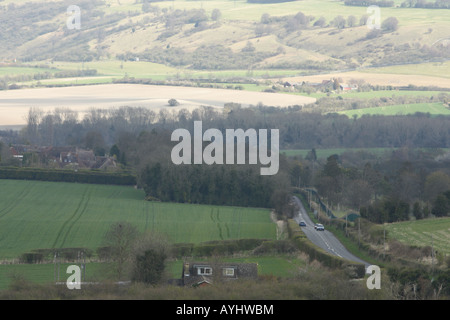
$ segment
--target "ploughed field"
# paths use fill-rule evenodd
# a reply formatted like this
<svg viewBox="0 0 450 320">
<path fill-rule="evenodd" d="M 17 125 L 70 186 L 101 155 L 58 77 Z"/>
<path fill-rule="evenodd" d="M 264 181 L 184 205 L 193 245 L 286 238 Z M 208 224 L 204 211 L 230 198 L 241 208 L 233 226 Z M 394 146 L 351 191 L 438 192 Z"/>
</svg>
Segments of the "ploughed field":
<svg viewBox="0 0 450 320">
<path fill-rule="evenodd" d="M 25 125 L 28 112 L 32 108 L 37 108 L 45 113 L 60 108 L 67 108 L 78 112 L 80 116 L 91 109 L 101 109 L 116 108 L 124 106 L 152 108 L 157 114 L 163 107 L 177 112 L 181 109 L 193 110 L 202 106 L 209 106 L 215 108 L 223 108 L 226 103 L 238 103 L 243 106 L 256 105 L 262 102 L 266 105 L 284 107 L 296 105 L 302 105 L 315 102 L 315 98 L 277 93 L 257 92 L 238 90 L 184 87 L 129 84 L 106 84 L 102 85 L 55 88 L 44 88 L 12 90 L 0 92 L 0 126 L 17 125 Z M 168 103 L 169 99 L 176 99 L 180 104 L 175 107 L 170 107 Z"/>
</svg>

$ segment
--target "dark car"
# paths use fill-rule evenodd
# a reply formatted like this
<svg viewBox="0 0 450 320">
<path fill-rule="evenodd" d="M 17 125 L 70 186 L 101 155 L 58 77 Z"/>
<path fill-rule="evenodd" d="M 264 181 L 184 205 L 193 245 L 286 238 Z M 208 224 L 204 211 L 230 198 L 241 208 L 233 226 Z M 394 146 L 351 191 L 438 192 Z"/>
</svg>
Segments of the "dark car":
<svg viewBox="0 0 450 320">
<path fill-rule="evenodd" d="M 303 227 L 306 226 L 306 223 L 303 221 L 302 220 L 299 224 L 299 226 Z"/>
</svg>

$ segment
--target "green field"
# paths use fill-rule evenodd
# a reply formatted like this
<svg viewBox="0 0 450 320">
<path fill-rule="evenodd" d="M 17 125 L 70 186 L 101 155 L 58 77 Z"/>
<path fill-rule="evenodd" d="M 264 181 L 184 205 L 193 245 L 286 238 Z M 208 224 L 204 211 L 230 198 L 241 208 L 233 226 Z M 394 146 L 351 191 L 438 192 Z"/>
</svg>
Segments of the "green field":
<svg viewBox="0 0 450 320">
<path fill-rule="evenodd" d="M 345 152 L 355 152 L 362 151 L 371 153 L 377 156 L 381 156 L 388 152 L 395 150 L 395 148 L 331 148 L 329 149 L 316 149 L 316 154 L 318 159 L 325 159 L 332 155 L 337 154 L 339 155 Z M 293 149 L 289 150 L 284 150 L 280 151 L 289 157 L 299 156 L 306 157 L 308 153 L 311 152 L 311 149 Z"/>
<path fill-rule="evenodd" d="M 61 263 L 59 266 L 51 263 L 46 264 L 10 264 L 0 265 L 0 290 L 6 289 L 14 277 L 19 277 L 34 283 L 43 284 L 47 284 L 55 281 L 66 282 L 68 275 L 66 272 L 68 266 L 75 263 Z M 306 266 L 306 262 L 299 257 L 287 255 L 278 255 L 274 256 L 251 256 L 236 258 L 224 258 L 223 261 L 233 263 L 258 263 L 258 275 L 263 276 L 290 277 L 298 274 L 298 269 Z M 90 262 L 86 263 L 85 281 L 96 281 L 105 280 L 104 272 L 107 265 L 103 263 Z M 168 277 L 175 279 L 180 279 L 182 267 L 184 261 L 180 260 L 169 260 L 167 264 L 166 272 Z M 198 261 L 204 261 L 200 258 Z"/>
<path fill-rule="evenodd" d="M 450 115 L 450 109 L 446 107 L 441 103 L 419 103 L 415 104 L 404 104 L 400 105 L 384 106 L 368 108 L 352 110 L 347 110 L 338 112 L 338 113 L 347 115 L 350 118 L 354 116 L 360 117 L 364 115 L 401 115 L 414 114 L 418 112 L 425 113 L 430 113 L 430 115 Z"/>
<path fill-rule="evenodd" d="M 380 73 L 413 75 L 434 76 L 446 78 L 450 78 L 450 61 L 444 62 L 437 62 L 406 65 L 393 66 L 376 68 L 369 68 L 364 70 L 364 72 L 371 73 Z"/>
<path fill-rule="evenodd" d="M 40 248 L 55 248 L 86 247 L 94 250 L 102 245 L 103 236 L 113 222 L 126 221 L 136 226 L 142 231 L 156 231 L 167 235 L 173 243 L 189 242 L 198 243 L 212 240 L 250 238 L 276 238 L 276 226 L 271 222 L 269 210 L 265 209 L 151 202 L 144 201 L 144 192 L 130 187 L 29 181 L 0 180 L 0 259 L 17 258 L 21 253 Z"/>
<path fill-rule="evenodd" d="M 396 239 L 407 244 L 420 247 L 428 246 L 432 246 L 440 253 L 450 254 L 450 218 L 437 218 L 433 219 L 428 219 L 387 224 L 386 227 L 389 239 Z"/>
</svg>

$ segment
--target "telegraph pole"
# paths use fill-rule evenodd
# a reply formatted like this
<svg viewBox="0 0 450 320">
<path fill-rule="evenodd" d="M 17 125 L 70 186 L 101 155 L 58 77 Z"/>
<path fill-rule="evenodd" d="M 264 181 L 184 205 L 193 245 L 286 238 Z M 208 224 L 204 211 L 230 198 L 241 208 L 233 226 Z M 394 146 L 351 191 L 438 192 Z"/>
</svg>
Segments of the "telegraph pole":
<svg viewBox="0 0 450 320">
<path fill-rule="evenodd" d="M 432 259 L 432 274 L 434 274 L 434 248 L 433 235 L 431 235 L 431 241 L 432 253 L 431 251 Z"/>
</svg>

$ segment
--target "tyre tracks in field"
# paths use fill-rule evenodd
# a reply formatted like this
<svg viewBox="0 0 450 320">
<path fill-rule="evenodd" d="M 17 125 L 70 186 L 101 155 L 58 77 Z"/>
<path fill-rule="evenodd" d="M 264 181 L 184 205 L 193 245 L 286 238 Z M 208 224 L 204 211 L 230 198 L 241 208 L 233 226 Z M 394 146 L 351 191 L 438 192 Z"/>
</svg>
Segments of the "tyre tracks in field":
<svg viewBox="0 0 450 320">
<path fill-rule="evenodd" d="M 60 241 L 59 248 L 63 247 L 66 241 L 69 234 L 73 227 L 79 220 L 83 214 L 85 212 L 90 200 L 90 196 L 91 186 L 86 187 L 78 204 L 72 215 L 64 222 L 58 233 L 52 246 L 54 249 Z"/>
<path fill-rule="evenodd" d="M 33 187 L 33 185 L 32 184 L 28 184 L 20 191 L 21 192 L 12 198 L 14 199 L 10 201 L 4 208 L 0 209 L 0 219 L 1 219 L 9 213 L 15 208 L 17 207 L 21 200 L 22 199 L 28 195 Z"/>
<path fill-rule="evenodd" d="M 213 223 L 215 223 L 218 230 L 219 238 L 224 241 L 224 237 L 221 223 L 223 222 L 220 219 L 220 211 L 221 210 L 217 209 L 215 215 L 214 213 L 214 209 L 211 209 L 210 214 L 210 218 Z M 229 231 L 226 221 L 225 223 L 226 233 L 227 233 L 226 237 L 229 238 Z M 214 219 L 214 215 L 216 216 Z"/>
</svg>

